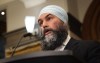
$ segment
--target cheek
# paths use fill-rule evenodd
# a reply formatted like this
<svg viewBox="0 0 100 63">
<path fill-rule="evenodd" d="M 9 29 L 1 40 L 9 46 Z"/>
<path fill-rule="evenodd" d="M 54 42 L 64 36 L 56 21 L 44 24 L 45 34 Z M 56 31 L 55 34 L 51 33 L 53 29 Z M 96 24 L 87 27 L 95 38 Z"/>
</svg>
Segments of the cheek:
<svg viewBox="0 0 100 63">
<path fill-rule="evenodd" d="M 55 30 L 59 30 L 60 25 L 62 27 L 63 26 L 63 22 L 60 21 L 60 19 L 56 18 L 54 19 L 52 19 L 54 20 L 50 22 L 50 27 Z"/>
<path fill-rule="evenodd" d="M 52 28 L 54 30 L 58 30 L 58 28 L 59 24 L 57 22 L 53 22 L 50 26 L 50 28 Z"/>
</svg>

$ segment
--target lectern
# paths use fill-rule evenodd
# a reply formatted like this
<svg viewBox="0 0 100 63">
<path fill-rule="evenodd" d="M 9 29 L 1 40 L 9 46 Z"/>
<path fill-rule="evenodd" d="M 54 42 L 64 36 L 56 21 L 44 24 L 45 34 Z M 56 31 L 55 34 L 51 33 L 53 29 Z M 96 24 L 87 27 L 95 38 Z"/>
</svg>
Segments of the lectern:
<svg viewBox="0 0 100 63">
<path fill-rule="evenodd" d="M 47 51 L 35 52 L 28 54 L 16 56 L 9 58 L 5 59 L 1 59 L 0 62 L 1 63 L 82 63 L 82 62 L 78 60 L 78 59 L 73 56 L 72 51 L 66 50 L 64 51 Z"/>
</svg>

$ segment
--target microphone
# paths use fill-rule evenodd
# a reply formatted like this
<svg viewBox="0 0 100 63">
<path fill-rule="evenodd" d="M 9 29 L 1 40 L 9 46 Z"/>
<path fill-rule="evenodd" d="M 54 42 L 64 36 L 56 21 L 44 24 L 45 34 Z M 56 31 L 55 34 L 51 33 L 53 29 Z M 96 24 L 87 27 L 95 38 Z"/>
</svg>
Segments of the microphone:
<svg viewBox="0 0 100 63">
<path fill-rule="evenodd" d="M 23 35 L 19 38 L 19 40 L 14 49 L 12 52 L 11 56 L 12 58 L 14 54 L 21 41 L 23 38 L 24 37 L 31 37 L 35 36 L 38 40 L 42 40 L 40 38 L 40 36 L 38 28 L 33 30 L 35 31 L 32 33 L 27 33 Z"/>
<path fill-rule="evenodd" d="M 21 41 L 23 37 L 23 35 L 22 35 L 19 40 L 17 44 L 12 52 L 11 57 L 13 56 L 17 48 Z"/>
<path fill-rule="evenodd" d="M 23 37 L 27 37 L 27 36 L 31 37 L 34 36 L 40 40 L 39 36 L 40 34 L 39 33 L 39 29 L 38 28 L 36 29 L 34 28 L 36 24 L 35 21 L 35 16 L 26 16 L 25 19 L 25 23 L 26 29 L 28 33 L 25 34 L 21 36 L 18 42 L 13 51 L 11 55 L 11 58 L 13 56 L 16 50 L 16 49 L 20 43 Z"/>
<path fill-rule="evenodd" d="M 24 37 L 31 36 L 29 37 L 33 36 L 32 33 L 27 33 L 22 36 Z"/>
</svg>

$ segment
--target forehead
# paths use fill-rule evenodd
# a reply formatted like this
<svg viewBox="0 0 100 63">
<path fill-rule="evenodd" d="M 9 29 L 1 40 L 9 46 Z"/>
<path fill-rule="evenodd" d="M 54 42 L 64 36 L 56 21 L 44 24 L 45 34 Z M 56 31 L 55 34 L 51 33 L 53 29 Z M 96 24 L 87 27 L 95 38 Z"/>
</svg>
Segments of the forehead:
<svg viewBox="0 0 100 63">
<path fill-rule="evenodd" d="M 38 19 L 40 19 L 50 16 L 55 16 L 52 14 L 48 13 L 44 13 L 40 15 Z"/>
<path fill-rule="evenodd" d="M 39 18 L 42 18 L 48 15 L 49 14 L 51 13 L 44 13 L 40 15 Z"/>
</svg>

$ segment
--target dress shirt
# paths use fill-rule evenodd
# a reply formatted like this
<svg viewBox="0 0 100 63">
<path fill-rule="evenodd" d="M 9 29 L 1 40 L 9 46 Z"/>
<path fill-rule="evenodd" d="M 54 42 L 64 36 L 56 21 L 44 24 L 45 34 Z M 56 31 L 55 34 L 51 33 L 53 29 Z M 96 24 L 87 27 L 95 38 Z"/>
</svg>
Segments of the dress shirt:
<svg viewBox="0 0 100 63">
<path fill-rule="evenodd" d="M 68 35 L 66 39 L 61 46 L 55 49 L 55 51 L 63 51 L 65 47 L 68 43 L 71 38 L 69 35 Z"/>
</svg>

